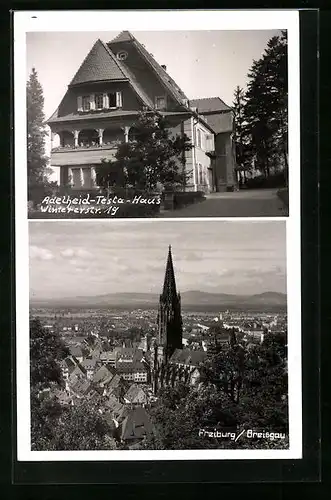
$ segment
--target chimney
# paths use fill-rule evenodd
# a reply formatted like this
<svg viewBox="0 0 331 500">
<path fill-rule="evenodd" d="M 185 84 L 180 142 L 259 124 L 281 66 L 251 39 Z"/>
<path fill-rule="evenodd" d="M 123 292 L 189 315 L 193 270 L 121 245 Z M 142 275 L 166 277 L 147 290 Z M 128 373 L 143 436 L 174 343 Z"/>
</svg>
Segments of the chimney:
<svg viewBox="0 0 331 500">
<path fill-rule="evenodd" d="M 162 68 L 166 71 L 167 70 L 167 66 L 165 65 L 161 65 Z"/>
</svg>

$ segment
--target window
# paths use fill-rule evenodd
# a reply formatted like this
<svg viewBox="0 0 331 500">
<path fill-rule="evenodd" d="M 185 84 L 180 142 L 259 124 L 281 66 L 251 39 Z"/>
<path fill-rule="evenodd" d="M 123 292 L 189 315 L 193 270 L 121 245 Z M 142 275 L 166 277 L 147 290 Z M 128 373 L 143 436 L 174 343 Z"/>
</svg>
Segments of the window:
<svg viewBox="0 0 331 500">
<path fill-rule="evenodd" d="M 200 149 L 202 146 L 201 131 L 200 129 L 197 129 L 197 145 Z"/>
<path fill-rule="evenodd" d="M 83 96 L 82 99 L 82 105 L 83 111 L 89 111 L 90 109 L 90 97 L 89 95 L 87 96 Z"/>
<path fill-rule="evenodd" d="M 103 94 L 99 93 L 95 95 L 95 108 L 98 109 L 102 109 L 103 107 L 103 100 L 104 102 Z"/>
<path fill-rule="evenodd" d="M 116 93 L 109 93 L 108 96 L 108 102 L 109 108 L 115 108 L 116 106 Z"/>
<path fill-rule="evenodd" d="M 74 168 L 73 167 L 72 172 L 73 188 L 80 188 L 82 184 L 81 179 L 81 172 L 80 168 Z"/>
<path fill-rule="evenodd" d="M 111 92 L 113 93 L 108 93 L 108 107 L 111 108 L 118 108 L 122 107 L 122 92 Z"/>
<path fill-rule="evenodd" d="M 160 96 L 155 98 L 155 108 L 159 110 L 164 110 L 166 107 L 166 98 L 164 96 Z"/>
<path fill-rule="evenodd" d="M 123 61 L 127 59 L 128 53 L 124 51 L 119 51 L 116 55 L 117 59 L 121 61 Z"/>
<path fill-rule="evenodd" d="M 203 184 L 203 167 L 200 163 L 198 168 L 199 174 L 199 184 Z"/>
<path fill-rule="evenodd" d="M 206 150 L 209 151 L 210 151 L 214 149 L 213 142 L 213 136 L 209 134 L 209 135 L 206 136 Z"/>
<path fill-rule="evenodd" d="M 84 167 L 83 169 L 82 167 L 83 175 L 83 184 L 85 188 L 91 188 L 92 186 L 92 182 L 91 169 L 88 167 Z M 90 369 L 91 369 L 91 367 L 87 367 Z"/>
</svg>

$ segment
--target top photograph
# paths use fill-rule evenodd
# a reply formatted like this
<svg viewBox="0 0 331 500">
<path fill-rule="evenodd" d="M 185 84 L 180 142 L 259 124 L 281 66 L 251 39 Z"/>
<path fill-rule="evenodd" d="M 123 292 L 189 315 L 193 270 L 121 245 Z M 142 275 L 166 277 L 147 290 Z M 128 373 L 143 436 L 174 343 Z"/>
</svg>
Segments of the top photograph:
<svg viewBox="0 0 331 500">
<path fill-rule="evenodd" d="M 288 121 L 288 34 L 286 30 L 184 31 L 57 32 L 30 32 L 26 34 L 27 169 L 28 217 L 36 219 L 110 218 L 285 217 L 289 215 L 289 186 Z"/>
</svg>

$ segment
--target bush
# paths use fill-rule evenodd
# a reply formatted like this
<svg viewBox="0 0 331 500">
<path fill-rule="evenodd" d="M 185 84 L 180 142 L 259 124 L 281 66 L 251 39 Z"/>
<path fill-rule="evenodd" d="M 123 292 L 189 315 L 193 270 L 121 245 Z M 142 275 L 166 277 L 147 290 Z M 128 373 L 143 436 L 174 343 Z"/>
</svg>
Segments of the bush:
<svg viewBox="0 0 331 500">
<path fill-rule="evenodd" d="M 245 187 L 249 189 L 270 188 L 278 188 L 286 186 L 285 175 L 284 171 L 267 177 L 261 175 L 251 179 L 248 179 L 245 185 Z"/>
<path fill-rule="evenodd" d="M 36 204 L 40 203 L 46 196 L 52 196 L 55 191 L 57 191 L 56 187 L 55 187 L 51 184 L 42 185 L 44 184 L 37 185 L 37 184 L 32 186 L 28 186 L 28 202 L 33 206 Z"/>
<path fill-rule="evenodd" d="M 201 191 L 193 192 L 185 192 L 176 191 L 172 192 L 164 192 L 162 196 L 163 202 L 164 204 L 165 198 L 169 194 L 173 196 L 173 208 L 176 209 L 182 208 L 188 205 L 202 201 L 205 199 L 205 194 Z"/>
</svg>

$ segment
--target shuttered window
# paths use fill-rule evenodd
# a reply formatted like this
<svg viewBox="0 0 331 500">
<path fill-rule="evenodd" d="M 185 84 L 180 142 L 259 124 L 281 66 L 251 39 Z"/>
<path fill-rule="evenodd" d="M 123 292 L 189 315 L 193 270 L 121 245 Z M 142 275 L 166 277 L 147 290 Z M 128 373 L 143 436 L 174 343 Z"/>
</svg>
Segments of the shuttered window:
<svg viewBox="0 0 331 500">
<path fill-rule="evenodd" d="M 107 109 L 109 106 L 108 94 L 106 93 L 104 93 L 103 96 L 103 108 Z"/>
<path fill-rule="evenodd" d="M 78 96 L 77 99 L 77 108 L 79 112 L 83 111 L 83 109 L 82 96 Z"/>
<path fill-rule="evenodd" d="M 122 107 L 122 93 L 120 92 L 116 92 L 116 106 L 120 108 Z"/>
<path fill-rule="evenodd" d="M 77 107 L 78 111 L 82 111 L 86 112 L 92 110 L 96 110 L 118 108 L 122 108 L 122 92 L 118 91 L 119 92 L 105 93 L 100 93 L 81 96 L 77 97 Z"/>
<path fill-rule="evenodd" d="M 92 94 L 90 96 L 90 108 L 91 110 L 95 110 L 95 96 L 96 95 Z"/>
<path fill-rule="evenodd" d="M 100 110 L 98 109 L 103 109 L 104 105 L 103 98 L 104 98 L 103 94 L 99 93 L 95 95 L 95 109 Z"/>
<path fill-rule="evenodd" d="M 85 111 L 89 111 L 91 109 L 90 102 L 90 96 L 82 96 L 82 110 Z"/>
<path fill-rule="evenodd" d="M 116 93 L 108 93 L 108 104 L 109 108 L 116 108 L 117 106 Z"/>
<path fill-rule="evenodd" d="M 200 149 L 202 147 L 202 143 L 201 130 L 199 129 L 197 129 L 197 145 Z"/>
</svg>

